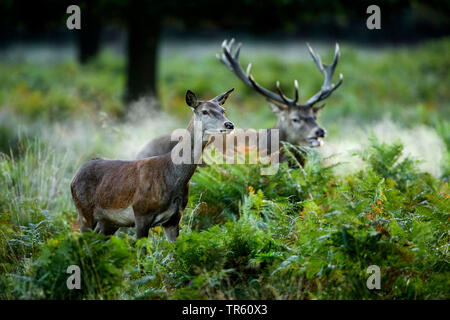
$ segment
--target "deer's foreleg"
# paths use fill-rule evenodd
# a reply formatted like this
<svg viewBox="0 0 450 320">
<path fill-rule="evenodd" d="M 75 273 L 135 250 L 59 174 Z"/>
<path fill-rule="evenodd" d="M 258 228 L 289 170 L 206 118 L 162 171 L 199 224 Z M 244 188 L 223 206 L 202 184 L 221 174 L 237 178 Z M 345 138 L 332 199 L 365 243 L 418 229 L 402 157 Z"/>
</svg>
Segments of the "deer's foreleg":
<svg viewBox="0 0 450 320">
<path fill-rule="evenodd" d="M 167 223 L 163 224 L 163 227 L 168 241 L 173 242 L 175 242 L 179 234 L 180 226 L 179 228 L 179 223 L 181 219 L 182 214 L 182 210 L 179 210 L 173 215 Z"/>
<path fill-rule="evenodd" d="M 106 235 L 113 235 L 118 229 L 119 228 L 115 226 L 104 221 L 98 221 L 94 229 L 94 232 Z"/>
<path fill-rule="evenodd" d="M 138 239 L 144 237 L 148 237 L 150 227 L 152 226 L 153 219 L 151 215 L 135 215 L 136 231 L 136 235 Z"/>
</svg>

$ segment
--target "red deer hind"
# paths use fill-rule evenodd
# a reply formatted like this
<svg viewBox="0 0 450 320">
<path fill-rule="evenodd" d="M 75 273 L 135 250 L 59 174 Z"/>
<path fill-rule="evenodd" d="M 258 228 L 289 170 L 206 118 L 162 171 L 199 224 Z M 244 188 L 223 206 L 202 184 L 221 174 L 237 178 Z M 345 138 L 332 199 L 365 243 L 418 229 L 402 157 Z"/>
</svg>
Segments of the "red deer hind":
<svg viewBox="0 0 450 320">
<path fill-rule="evenodd" d="M 75 176 L 71 184 L 72 197 L 77 208 L 81 231 L 85 232 L 92 229 L 96 232 L 108 235 L 114 234 L 121 227 L 136 227 L 137 238 L 147 237 L 150 228 L 159 225 L 163 226 L 168 240 L 175 241 L 179 233 L 179 221 L 188 201 L 189 187 L 189 182 L 195 171 L 201 153 L 197 152 L 195 146 L 201 145 L 201 152 L 206 146 L 211 134 L 225 134 L 231 132 L 235 125 L 224 116 L 224 110 L 222 106 L 233 90 L 232 89 L 208 101 L 198 101 L 195 94 L 188 90 L 186 94 L 186 102 L 193 110 L 194 114 L 189 125 L 187 139 L 181 139 L 183 150 L 189 150 L 192 162 L 186 163 L 174 163 L 171 153 L 144 159 L 131 161 L 110 160 L 98 158 L 90 160 L 82 166 Z M 194 128 L 196 123 L 200 124 L 201 132 L 200 136 L 194 133 Z"/>
</svg>

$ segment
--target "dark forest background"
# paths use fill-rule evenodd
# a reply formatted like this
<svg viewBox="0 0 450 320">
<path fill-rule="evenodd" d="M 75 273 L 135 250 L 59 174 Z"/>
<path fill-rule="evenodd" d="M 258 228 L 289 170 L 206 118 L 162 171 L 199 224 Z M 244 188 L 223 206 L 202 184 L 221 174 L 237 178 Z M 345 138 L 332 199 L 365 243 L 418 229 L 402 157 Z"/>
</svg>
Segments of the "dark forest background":
<svg viewBox="0 0 450 320">
<path fill-rule="evenodd" d="M 337 39 L 366 44 L 395 43 L 409 43 L 447 35 L 450 29 L 448 15 L 450 7 L 450 2 L 436 0 L 430 1 L 402 0 L 378 1 L 284 0 L 208 1 L 204 0 L 186 1 L 125 0 L 75 1 L 59 0 L 24 1 L 3 0 L 0 4 L 0 46 L 5 49 L 9 44 L 19 41 L 50 41 L 54 44 L 77 40 L 79 62 L 86 63 L 97 55 L 105 42 L 111 41 L 126 33 L 127 81 L 124 97 L 127 102 L 145 95 L 157 96 L 157 51 L 162 32 L 167 37 L 207 37 L 218 36 L 226 32 L 243 32 L 263 38 L 278 39 L 295 38 Z M 81 30 L 71 31 L 66 28 L 66 8 L 73 3 L 81 7 Z M 375 4 L 381 7 L 382 30 L 370 30 L 366 28 L 367 6 Z"/>
</svg>

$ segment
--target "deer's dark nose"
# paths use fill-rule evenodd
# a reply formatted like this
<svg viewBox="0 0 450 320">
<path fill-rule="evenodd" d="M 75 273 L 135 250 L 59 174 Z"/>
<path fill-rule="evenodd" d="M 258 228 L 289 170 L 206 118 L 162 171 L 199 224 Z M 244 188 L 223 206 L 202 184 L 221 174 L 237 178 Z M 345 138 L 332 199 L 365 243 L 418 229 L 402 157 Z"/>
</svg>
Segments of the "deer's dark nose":
<svg viewBox="0 0 450 320">
<path fill-rule="evenodd" d="M 323 137 L 321 138 L 325 137 L 326 132 L 325 131 L 324 129 L 320 128 L 318 130 L 317 128 L 316 135 L 318 137 Z"/>
<path fill-rule="evenodd" d="M 226 129 L 234 129 L 234 125 L 233 123 L 228 121 L 229 122 L 225 122 L 224 125 Z"/>
</svg>

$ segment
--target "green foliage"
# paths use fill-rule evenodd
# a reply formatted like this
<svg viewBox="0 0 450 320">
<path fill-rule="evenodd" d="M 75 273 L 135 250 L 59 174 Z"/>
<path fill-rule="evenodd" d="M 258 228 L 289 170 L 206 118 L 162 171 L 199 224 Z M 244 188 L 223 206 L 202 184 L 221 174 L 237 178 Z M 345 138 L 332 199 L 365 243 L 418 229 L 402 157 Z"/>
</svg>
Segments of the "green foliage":
<svg viewBox="0 0 450 320">
<path fill-rule="evenodd" d="M 152 251 L 151 268 L 143 268 L 153 276 L 152 288 L 165 289 L 169 298 L 184 299 L 415 299 L 446 299 L 449 293 L 442 281 L 450 274 L 447 255 L 449 222 L 448 186 L 426 174 L 420 174 L 413 165 L 396 165 L 402 149 L 400 144 L 384 145 L 372 140 L 372 145 L 361 152 L 368 165 L 367 169 L 342 177 L 336 177 L 328 167 L 324 167 L 320 158 L 310 152 L 305 171 L 283 165 L 275 177 L 267 177 L 262 189 L 255 190 L 248 185 L 260 179 L 259 170 L 250 170 L 245 166 L 235 166 L 226 178 L 220 175 L 225 171 L 220 165 L 199 169 L 195 194 L 202 189 L 202 197 L 195 201 L 213 201 L 216 189 L 212 180 L 201 178 L 206 174 L 219 177 L 223 193 L 227 194 L 241 185 L 242 193 L 236 193 L 234 199 L 228 199 L 239 208 L 226 222 L 208 229 L 200 224 L 197 231 L 184 231 L 174 244 L 166 244 Z M 380 266 L 382 274 L 382 291 L 371 291 L 366 288 L 367 268 L 370 264 Z M 272 180 L 288 181 L 298 190 L 285 195 L 282 188 L 270 188 Z M 408 180 L 402 192 L 394 186 Z M 401 163 L 413 163 L 410 159 L 404 158 Z M 191 208 L 197 205 L 191 198 Z M 244 173 L 247 179 L 239 179 Z"/>
<path fill-rule="evenodd" d="M 372 170 L 378 175 L 386 179 L 391 179 L 396 182 L 397 186 L 401 191 L 405 190 L 409 182 L 414 181 L 417 177 L 417 172 L 415 166 L 416 162 L 408 158 L 406 158 L 400 161 L 400 157 L 402 156 L 403 146 L 400 142 L 396 142 L 391 145 L 388 145 L 384 143 L 380 144 L 375 137 L 370 138 L 372 143 L 366 152 L 359 152 L 364 161 L 368 162 Z"/>
<path fill-rule="evenodd" d="M 53 64 L 44 65 L 32 63 L 16 62 L 0 64 L 0 81 L 2 85 L 0 92 L 0 102 L 1 108 L 6 108 L 29 118 L 40 118 L 51 121 L 64 119 L 76 115 L 81 115 L 85 116 L 102 110 L 117 116 L 122 110 L 121 96 L 124 83 L 123 73 L 124 69 L 123 61 L 104 52 L 99 59 L 83 67 L 72 61 L 65 61 Z"/>
<path fill-rule="evenodd" d="M 46 155 L 51 150 L 33 144 L 19 161 L 9 157 L 3 157 L 1 183 L 15 187 L 2 189 L 0 232 L 1 248 L 0 255 L 2 298 L 96 299 L 119 298 L 158 299 L 323 299 L 447 299 L 449 294 L 446 282 L 450 272 L 448 261 L 449 227 L 449 189 L 446 183 L 418 171 L 412 160 L 402 154 L 401 144 L 381 144 L 374 140 L 368 148 L 358 153 L 368 163 L 362 170 L 342 176 L 335 175 L 332 167 L 327 167 L 318 153 L 286 145 L 286 153 L 306 152 L 307 162 L 304 168 L 282 164 L 275 175 L 262 176 L 259 165 L 211 166 L 200 168 L 193 181 L 189 204 L 182 221 L 182 233 L 175 243 L 168 243 L 159 232 L 153 232 L 151 237 L 136 242 L 123 233 L 110 239 L 90 233 L 81 235 L 72 233 L 68 224 L 75 219 L 73 212 L 65 214 L 58 213 L 59 208 L 70 206 L 68 195 L 39 199 L 40 174 L 28 175 L 25 170 L 37 159 L 41 159 L 43 176 L 48 176 L 47 169 L 56 165 Z M 365 286 L 367 267 L 374 264 L 380 266 L 382 273 L 382 291 L 369 291 Z M 71 264 L 80 265 L 82 272 L 82 290 L 67 290 L 65 269 Z M 16 202 L 7 204 L 8 197 L 14 197 Z"/>
<path fill-rule="evenodd" d="M 49 241 L 44 247 L 36 265 L 33 282 L 38 287 L 37 292 L 42 293 L 42 298 L 53 299 L 113 299 L 119 297 L 124 284 L 124 273 L 131 260 L 131 254 L 126 241 L 113 237 L 107 240 L 105 236 L 92 233 L 83 234 L 70 234 L 66 237 L 58 237 Z M 66 283 L 68 276 L 66 270 L 71 265 L 80 266 L 81 280 L 81 289 L 68 290 Z"/>
</svg>

